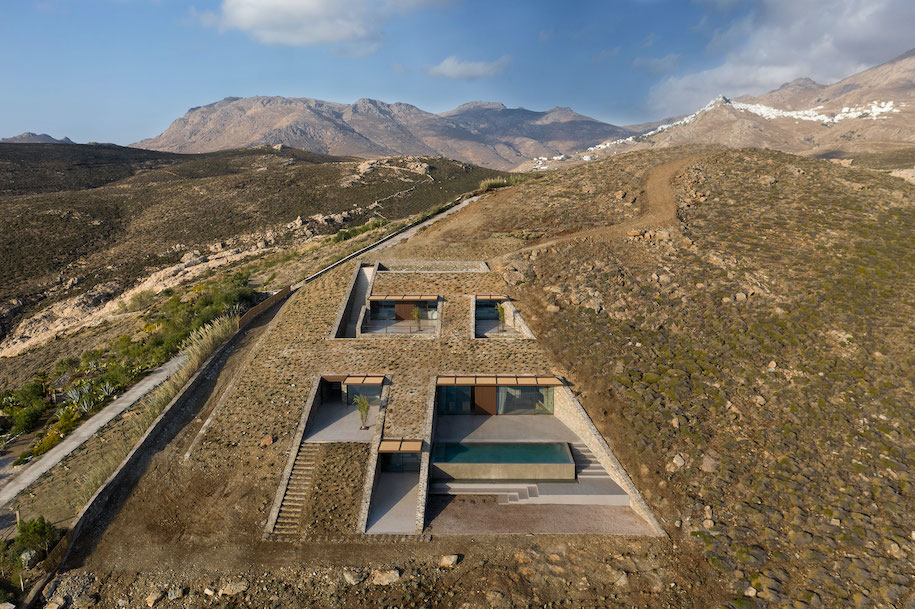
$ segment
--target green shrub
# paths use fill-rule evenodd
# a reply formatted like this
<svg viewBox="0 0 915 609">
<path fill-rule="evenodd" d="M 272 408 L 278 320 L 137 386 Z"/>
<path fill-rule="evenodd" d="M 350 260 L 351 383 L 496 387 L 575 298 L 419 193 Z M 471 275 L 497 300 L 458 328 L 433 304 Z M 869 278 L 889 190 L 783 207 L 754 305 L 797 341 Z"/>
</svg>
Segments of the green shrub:
<svg viewBox="0 0 915 609">
<path fill-rule="evenodd" d="M 55 372 L 58 377 L 68 373 L 76 370 L 79 365 L 79 358 L 72 356 L 66 357 L 59 360 L 55 363 Z"/>
<path fill-rule="evenodd" d="M 41 516 L 31 520 L 21 520 L 17 526 L 18 536 L 14 545 L 23 550 L 29 549 L 46 554 L 60 537 L 56 529 Z"/>
<path fill-rule="evenodd" d="M 13 413 L 12 419 L 13 423 L 13 433 L 27 433 L 34 430 L 37 426 L 46 408 L 46 404 L 34 404 L 20 409 Z"/>
</svg>

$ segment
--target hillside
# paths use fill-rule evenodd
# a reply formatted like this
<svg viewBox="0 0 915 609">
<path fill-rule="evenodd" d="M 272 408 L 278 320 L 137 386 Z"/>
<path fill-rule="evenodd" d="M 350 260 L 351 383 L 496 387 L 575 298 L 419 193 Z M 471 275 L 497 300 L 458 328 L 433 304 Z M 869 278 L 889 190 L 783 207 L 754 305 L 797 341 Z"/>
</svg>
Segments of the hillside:
<svg viewBox="0 0 915 609">
<path fill-rule="evenodd" d="M 640 149 L 696 144 L 717 144 L 735 148 L 746 147 L 766 148 L 814 156 L 841 155 L 847 156 L 859 153 L 889 152 L 915 144 L 915 49 L 887 62 L 829 85 L 819 84 L 808 78 L 797 79 L 759 97 L 744 96 L 732 100 L 723 95 L 695 113 L 673 122 L 657 126 L 642 134 L 605 142 L 588 150 L 585 154 L 596 156 Z"/>
<path fill-rule="evenodd" d="M 180 155 L 106 146 L 17 145 L 0 146 L 0 204 L 4 217 L 0 247 L 0 338 L 0 353 L 9 356 L 31 347 L 38 336 L 49 338 L 140 282 L 168 268 L 160 282 L 270 251 L 374 219 L 395 220 L 430 209 L 478 186 L 481 180 L 498 174 L 492 171 L 438 158 L 399 158 L 368 162 L 318 155 L 288 148 L 264 148 L 196 155 Z"/>
<path fill-rule="evenodd" d="M 206 152 L 225 149 L 278 144 L 325 154 L 347 155 L 371 158 L 396 155 L 436 155 L 501 169 L 511 169 L 531 158 L 567 153 L 613 138 L 629 135 L 629 131 L 576 113 L 567 108 L 557 108 L 544 112 L 505 108 L 502 104 L 474 102 L 441 114 L 434 114 L 405 103 L 390 104 L 370 99 L 361 99 L 351 105 L 306 98 L 263 97 L 229 98 L 215 103 L 191 109 L 159 136 L 136 143 L 137 147 L 174 152 Z"/>
<path fill-rule="evenodd" d="M 328 482 L 319 496 L 333 534 L 278 543 L 263 538 L 263 521 L 296 424 L 305 395 L 313 367 L 301 368 L 305 350 L 326 339 L 335 310 L 357 263 L 339 269 L 293 296 L 251 362 L 238 369 L 239 388 L 214 425 L 209 443 L 188 461 L 181 460 L 193 424 L 158 453 L 131 495 L 60 579 L 59 594 L 88 591 L 108 605 L 120 598 L 141 601 L 153 590 L 183 589 L 193 601 L 205 598 L 204 588 L 244 590 L 248 603 L 299 606 L 304 602 L 337 606 L 517 607 L 524 606 L 753 608 L 870 606 L 905 607 L 912 597 L 915 442 L 910 422 L 913 387 L 915 187 L 890 176 L 777 152 L 693 147 L 631 153 L 551 174 L 487 196 L 385 253 L 385 262 L 488 260 L 549 357 L 549 366 L 562 373 L 652 508 L 670 539 L 603 535 L 433 535 L 430 540 L 365 540 L 347 533 L 361 475 L 341 476 L 361 463 L 356 457 L 324 451 L 319 465 Z M 79 479 L 79 459 L 18 503 L 24 514 L 53 513 L 53 491 Z M 410 357 L 408 339 L 380 339 L 399 355 L 382 370 Z M 457 553 L 460 560 L 453 568 L 440 568 L 441 556 Z M 196 493 L 164 493 L 162 488 L 193 488 Z M 460 357 L 449 342 L 441 357 Z M 429 283 L 449 281 L 447 274 L 425 279 Z M 392 568 L 397 576 L 377 583 Z"/>
<path fill-rule="evenodd" d="M 845 606 L 850 603 L 905 607 L 915 569 L 909 514 L 915 509 L 911 480 L 915 459 L 910 406 L 915 400 L 915 361 L 910 350 L 915 336 L 915 187 L 893 177 L 777 152 L 753 150 L 722 151 L 672 148 L 627 154 L 577 167 L 504 191 L 433 228 L 400 252 L 407 259 L 442 254 L 461 260 L 483 255 L 499 266 L 526 319 L 571 376 L 588 412 L 614 447 L 671 536 L 675 547 L 644 558 L 656 568 L 632 569 L 615 606 L 662 607 Z M 587 223 L 586 213 L 598 209 L 615 224 Z M 659 195 L 668 176 L 673 184 L 670 202 Z M 543 231 L 532 239 L 524 216 Z M 579 566 L 589 550 L 577 547 Z M 518 566 L 506 559 L 506 572 Z"/>
</svg>

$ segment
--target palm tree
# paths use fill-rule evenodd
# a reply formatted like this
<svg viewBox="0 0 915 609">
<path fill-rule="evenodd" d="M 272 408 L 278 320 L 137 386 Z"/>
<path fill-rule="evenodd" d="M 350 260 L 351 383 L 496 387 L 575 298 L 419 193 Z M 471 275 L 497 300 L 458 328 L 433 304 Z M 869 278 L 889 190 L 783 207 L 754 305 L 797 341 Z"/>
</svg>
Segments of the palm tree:
<svg viewBox="0 0 915 609">
<path fill-rule="evenodd" d="M 419 307 L 420 306 L 414 305 L 412 312 L 412 317 L 415 322 L 417 327 L 417 331 L 419 331 L 421 327 L 421 315 Z"/>
<path fill-rule="evenodd" d="M 358 412 L 359 412 L 361 423 L 361 429 L 367 429 L 367 419 L 370 406 L 368 398 L 364 395 L 357 395 L 354 400 Z"/>
</svg>

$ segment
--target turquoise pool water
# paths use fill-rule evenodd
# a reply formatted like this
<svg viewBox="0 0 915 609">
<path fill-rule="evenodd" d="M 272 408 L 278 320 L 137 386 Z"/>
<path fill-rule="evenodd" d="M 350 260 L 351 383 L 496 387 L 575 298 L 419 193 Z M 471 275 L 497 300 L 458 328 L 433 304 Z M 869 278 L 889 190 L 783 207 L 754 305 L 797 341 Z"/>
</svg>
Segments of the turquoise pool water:
<svg viewBox="0 0 915 609">
<path fill-rule="evenodd" d="M 434 444 L 432 458 L 433 462 L 446 463 L 572 463 L 571 458 L 565 444 L 561 443 L 446 443 Z"/>
</svg>

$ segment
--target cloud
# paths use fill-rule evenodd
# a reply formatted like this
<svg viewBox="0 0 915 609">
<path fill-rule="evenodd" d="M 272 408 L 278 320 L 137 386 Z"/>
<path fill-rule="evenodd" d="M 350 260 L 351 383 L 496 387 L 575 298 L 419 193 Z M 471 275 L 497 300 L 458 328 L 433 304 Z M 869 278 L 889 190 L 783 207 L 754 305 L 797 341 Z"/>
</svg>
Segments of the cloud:
<svg viewBox="0 0 915 609">
<path fill-rule="evenodd" d="M 353 50 L 355 44 L 360 44 L 372 51 L 381 37 L 380 25 L 397 14 L 419 9 L 426 6 L 443 4 L 445 0 L 223 0 L 218 12 L 199 12 L 200 21 L 203 25 L 224 30 L 240 30 L 263 44 L 297 46 L 324 44 L 347 44 L 346 53 L 359 54 Z"/>
<path fill-rule="evenodd" d="M 621 50 L 621 46 L 617 46 L 612 48 L 604 49 L 594 55 L 593 55 L 591 59 L 592 63 L 602 63 L 607 61 L 618 56 Z"/>
<path fill-rule="evenodd" d="M 505 55 L 494 61 L 468 61 L 462 60 L 453 55 L 446 58 L 439 64 L 427 69 L 429 75 L 459 80 L 470 80 L 494 76 L 503 72 L 511 60 L 510 56 Z"/>
<path fill-rule="evenodd" d="M 672 53 L 663 57 L 657 58 L 649 58 L 637 57 L 633 62 L 633 67 L 646 70 L 655 74 L 665 73 L 674 71 L 679 65 L 680 54 Z"/>
<path fill-rule="evenodd" d="M 719 64 L 708 69 L 664 78 L 650 92 L 649 103 L 659 115 L 668 116 L 692 112 L 720 94 L 732 97 L 744 94 L 762 94 L 796 78 L 807 77 L 827 84 L 888 60 L 914 47 L 911 24 L 915 22 L 915 4 L 909 0 L 831 0 L 817 3 L 792 0 L 757 0 L 749 13 L 732 21 L 729 27 L 715 33 L 709 43 L 708 52 L 724 56 Z M 721 9 L 737 3 L 708 1 Z"/>
</svg>

